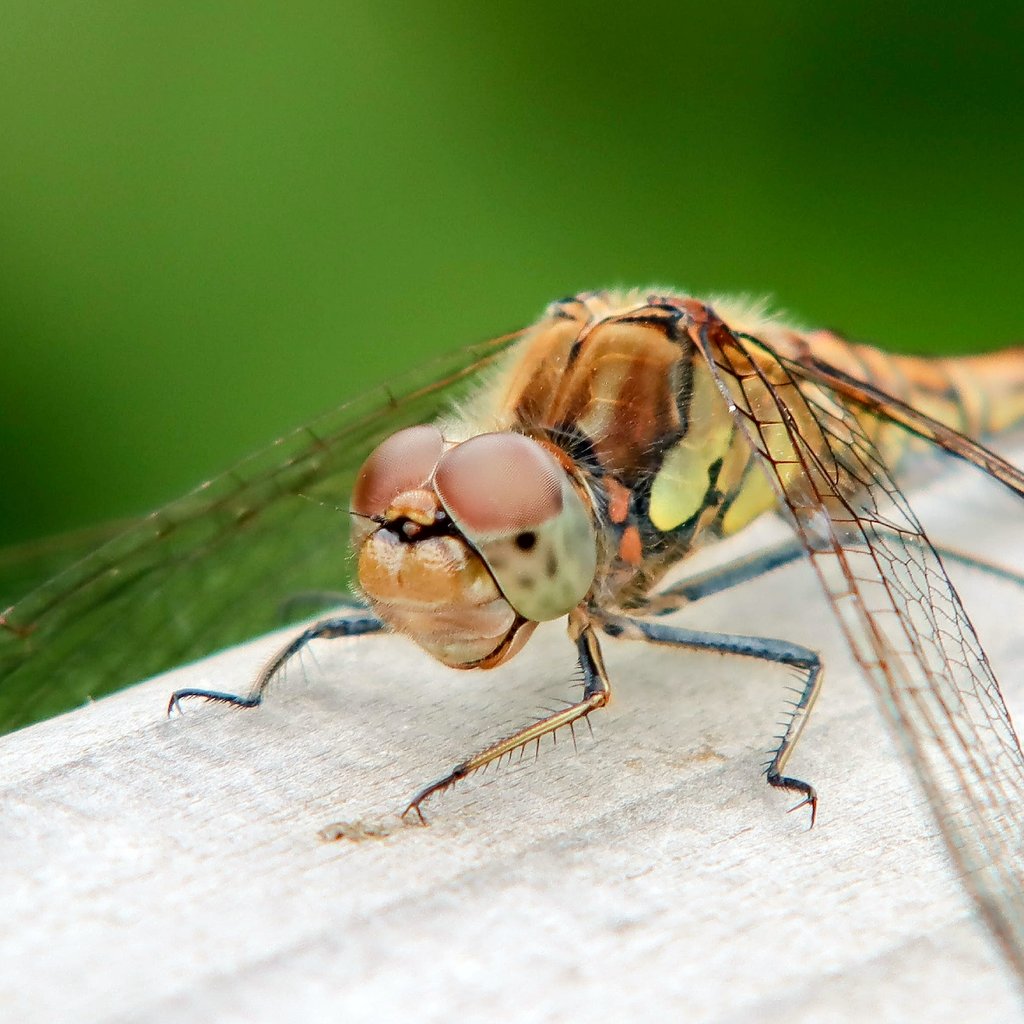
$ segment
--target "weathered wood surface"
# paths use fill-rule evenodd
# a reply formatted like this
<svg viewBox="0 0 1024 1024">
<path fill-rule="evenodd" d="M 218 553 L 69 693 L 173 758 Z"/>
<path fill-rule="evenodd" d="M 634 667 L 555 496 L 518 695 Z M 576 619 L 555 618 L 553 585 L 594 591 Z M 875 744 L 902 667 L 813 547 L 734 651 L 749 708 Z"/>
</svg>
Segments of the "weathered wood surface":
<svg viewBox="0 0 1024 1024">
<path fill-rule="evenodd" d="M 164 719 L 167 693 L 184 685 L 243 690 L 279 636 L 221 655 L 0 741 L 0 1017 L 12 1021 L 359 1021 L 412 1020 L 1003 1021 L 1020 1018 L 1020 996 L 954 878 L 917 793 L 895 755 L 808 569 L 797 565 L 702 603 L 683 617 L 692 626 L 782 635 L 823 649 L 829 666 L 826 688 L 791 770 L 818 785 L 823 801 L 816 829 L 759 779 L 759 765 L 792 678 L 784 671 L 734 659 L 605 644 L 617 700 L 574 745 L 568 735 L 517 764 L 472 780 L 429 805 L 430 827 L 399 828 L 386 839 L 326 843 L 316 833 L 330 821 L 387 819 L 418 786 L 568 689 L 573 653 L 557 627 L 546 628 L 517 661 L 491 674 L 460 674 L 437 667 L 403 641 L 388 637 L 320 645 L 257 712 L 191 704 L 184 718 Z M 1024 639 L 1019 632 L 1024 592 L 962 568 L 953 574 L 1012 702 L 1024 708 Z M 955 491 L 961 514 L 936 534 L 1022 566 L 1022 511 L 988 488 L 974 496 Z"/>
</svg>

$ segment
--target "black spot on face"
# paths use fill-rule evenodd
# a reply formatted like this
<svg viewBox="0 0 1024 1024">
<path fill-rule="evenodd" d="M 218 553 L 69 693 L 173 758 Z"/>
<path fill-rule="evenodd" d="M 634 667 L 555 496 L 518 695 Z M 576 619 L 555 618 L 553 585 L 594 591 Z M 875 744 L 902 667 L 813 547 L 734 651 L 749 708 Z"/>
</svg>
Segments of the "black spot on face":
<svg viewBox="0 0 1024 1024">
<path fill-rule="evenodd" d="M 553 551 L 549 551 L 545 563 L 545 571 L 548 578 L 553 579 L 557 575 L 558 569 L 558 561 Z"/>
<path fill-rule="evenodd" d="M 515 544 L 520 550 L 525 552 L 530 551 L 535 547 L 537 540 L 536 534 L 531 531 L 525 531 L 518 534 L 515 538 Z"/>
<path fill-rule="evenodd" d="M 531 577 L 526 575 L 519 575 L 516 582 L 518 587 L 524 590 L 529 590 L 533 588 L 535 580 Z"/>
</svg>

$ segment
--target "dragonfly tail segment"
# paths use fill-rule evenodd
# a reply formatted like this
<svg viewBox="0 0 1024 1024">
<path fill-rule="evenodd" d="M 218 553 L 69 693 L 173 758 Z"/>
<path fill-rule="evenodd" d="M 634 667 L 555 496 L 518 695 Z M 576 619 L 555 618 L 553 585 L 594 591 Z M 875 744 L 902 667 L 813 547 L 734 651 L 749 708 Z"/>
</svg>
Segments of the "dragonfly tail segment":
<svg viewBox="0 0 1024 1024">
<path fill-rule="evenodd" d="M 996 436 L 1024 424 L 1024 349 L 956 359 L 926 359 L 893 355 L 820 333 L 806 337 L 794 335 L 779 361 L 796 379 L 825 385 L 868 416 L 868 433 L 896 470 L 908 449 L 907 438 L 914 436 L 939 447 L 989 474 L 1019 496 L 1024 498 L 1024 472 L 978 442 Z M 893 437 L 892 426 L 907 432 Z M 757 346 L 759 340 L 739 335 Z"/>
<path fill-rule="evenodd" d="M 970 437 L 979 438 L 993 437 L 1019 426 L 1024 420 L 1024 349 L 1017 348 L 984 354 L 950 359 L 925 360 L 894 357 L 927 403 L 930 392 L 953 406 L 960 415 L 951 423 L 941 416 L 936 417 Z M 948 378 L 947 387 L 941 386 L 941 377 Z M 938 375 L 939 389 L 933 383 Z"/>
<path fill-rule="evenodd" d="M 834 332 L 821 330 L 804 333 L 785 331 L 776 352 L 817 373 L 828 372 L 867 384 L 880 397 L 897 400 L 952 430 L 974 439 L 992 438 L 1024 423 L 1024 348 L 953 358 L 927 358 L 889 353 L 875 347 L 850 341 Z"/>
</svg>

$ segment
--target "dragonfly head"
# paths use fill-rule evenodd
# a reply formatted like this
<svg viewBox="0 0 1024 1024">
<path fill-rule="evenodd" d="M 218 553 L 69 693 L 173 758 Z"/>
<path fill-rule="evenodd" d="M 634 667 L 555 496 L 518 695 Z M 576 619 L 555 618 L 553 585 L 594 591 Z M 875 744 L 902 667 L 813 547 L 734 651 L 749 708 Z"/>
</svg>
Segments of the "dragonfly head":
<svg viewBox="0 0 1024 1024">
<path fill-rule="evenodd" d="M 537 623 L 563 616 L 579 604 L 593 584 L 597 561 L 596 529 L 585 502 L 566 468 L 543 443 L 509 432 L 482 434 L 458 444 L 448 444 L 434 425 L 404 429 L 382 442 L 364 463 L 353 490 L 351 507 L 360 586 L 379 616 L 444 663 L 456 667 L 494 667 L 519 651 Z"/>
</svg>

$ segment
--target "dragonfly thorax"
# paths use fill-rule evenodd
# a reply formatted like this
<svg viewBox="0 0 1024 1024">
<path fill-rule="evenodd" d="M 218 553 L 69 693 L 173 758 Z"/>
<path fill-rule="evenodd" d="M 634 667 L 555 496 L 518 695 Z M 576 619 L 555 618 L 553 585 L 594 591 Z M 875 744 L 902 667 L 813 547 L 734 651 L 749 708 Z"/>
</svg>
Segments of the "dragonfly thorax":
<svg viewBox="0 0 1024 1024">
<path fill-rule="evenodd" d="M 537 622 L 561 617 L 578 605 L 592 588 L 597 565 L 596 531 L 587 500 L 567 469 L 543 443 L 513 432 L 481 434 L 459 444 L 448 444 L 434 425 L 404 429 L 381 443 L 361 469 L 352 497 L 353 542 L 357 550 L 360 586 L 379 616 L 444 663 L 457 667 L 493 667 L 520 649 Z"/>
</svg>

